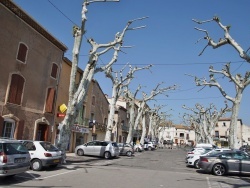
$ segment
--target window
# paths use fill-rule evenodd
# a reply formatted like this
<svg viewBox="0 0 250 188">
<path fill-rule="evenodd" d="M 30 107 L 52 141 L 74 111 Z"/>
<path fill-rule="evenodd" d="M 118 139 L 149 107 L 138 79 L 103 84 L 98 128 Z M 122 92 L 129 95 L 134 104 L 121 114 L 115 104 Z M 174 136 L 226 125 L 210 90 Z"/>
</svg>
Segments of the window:
<svg viewBox="0 0 250 188">
<path fill-rule="evenodd" d="M 215 137 L 217 137 L 218 139 L 219 135 L 219 131 L 215 131 Z"/>
<path fill-rule="evenodd" d="M 17 74 L 12 74 L 11 79 L 10 87 L 9 91 L 8 98 L 7 102 L 20 105 L 21 104 L 21 100 L 23 91 L 24 84 L 25 82 L 23 77 Z"/>
<path fill-rule="evenodd" d="M 53 113 L 54 102 L 55 96 L 55 89 L 53 88 L 48 88 L 46 101 L 45 112 L 52 113 Z"/>
<path fill-rule="evenodd" d="M 8 138 L 14 138 L 15 125 L 15 121 L 11 119 L 5 119 L 4 122 L 3 131 L 3 135 L 1 136 Z"/>
<path fill-rule="evenodd" d="M 184 133 L 180 133 L 180 137 L 183 138 L 184 138 Z"/>
<path fill-rule="evenodd" d="M 95 105 L 95 96 L 92 96 L 92 105 Z"/>
<path fill-rule="evenodd" d="M 57 74 L 58 68 L 57 64 L 53 63 L 51 73 L 51 77 L 52 77 L 56 79 L 57 79 Z"/>
<path fill-rule="evenodd" d="M 226 127 L 226 123 L 224 122 L 223 121 L 223 126 Z"/>
<path fill-rule="evenodd" d="M 17 60 L 21 61 L 22 63 L 26 63 L 26 61 L 28 49 L 26 45 L 22 43 L 19 43 L 18 51 L 17 56 Z"/>
</svg>

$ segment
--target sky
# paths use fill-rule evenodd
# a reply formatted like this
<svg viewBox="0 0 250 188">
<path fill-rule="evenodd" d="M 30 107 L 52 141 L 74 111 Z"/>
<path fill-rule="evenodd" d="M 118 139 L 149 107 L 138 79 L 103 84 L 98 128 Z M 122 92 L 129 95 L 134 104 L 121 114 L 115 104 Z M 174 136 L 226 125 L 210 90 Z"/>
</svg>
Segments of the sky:
<svg viewBox="0 0 250 188">
<path fill-rule="evenodd" d="M 195 85 L 194 76 L 201 78 L 205 77 L 209 81 L 209 66 L 212 65 L 217 70 L 222 70 L 225 64 L 231 62 L 231 69 L 234 75 L 239 73 L 243 75 L 250 69 L 250 64 L 243 60 L 232 46 L 228 45 L 215 49 L 208 46 L 200 57 L 199 55 L 207 44 L 207 41 L 203 39 L 204 33 L 193 29 L 196 27 L 206 30 L 215 42 L 224 37 L 224 32 L 214 21 L 199 25 L 191 19 L 204 20 L 212 19 L 215 15 L 219 17 L 223 25 L 231 25 L 230 36 L 246 51 L 250 47 L 249 0 L 229 0 L 225 1 L 207 0 L 120 0 L 120 2 L 101 2 L 91 3 L 88 8 L 86 27 L 86 34 L 84 35 L 79 62 L 79 67 L 84 70 L 87 60 L 90 45 L 86 42 L 88 38 L 92 38 L 98 43 L 107 43 L 113 41 L 115 34 L 122 31 L 129 20 L 144 17 L 149 17 L 143 20 L 134 22 L 131 27 L 135 27 L 146 26 L 142 29 L 128 31 L 124 39 L 123 46 L 131 46 L 131 48 L 125 48 L 119 53 L 118 60 L 113 67 L 113 71 L 120 71 L 127 63 L 135 67 L 144 67 L 151 64 L 154 66 L 148 70 L 142 70 L 137 72 L 129 87 L 133 93 L 140 83 L 142 87 L 136 98 L 141 99 L 143 91 L 148 95 L 159 83 L 161 88 L 177 85 L 177 89 L 173 91 L 169 91 L 163 95 L 158 95 L 152 100 L 148 102 L 150 107 L 158 106 L 162 106 L 161 111 L 168 114 L 167 118 L 177 124 L 183 124 L 182 117 L 184 113 L 192 114 L 192 112 L 181 107 L 184 105 L 193 109 L 198 102 L 206 108 L 211 104 L 214 104 L 218 110 L 225 107 L 225 99 L 216 87 L 199 87 Z M 83 0 L 38 0 L 34 1 L 20 0 L 12 0 L 39 23 L 44 28 L 68 48 L 65 56 L 71 60 L 74 41 L 72 34 L 72 29 L 74 25 L 80 26 L 81 22 L 81 12 Z M 244 90 L 243 97 L 240 108 L 239 117 L 243 122 L 243 124 L 250 125 L 250 112 L 249 108 L 250 100 L 250 86 Z M 112 92 L 112 87 L 111 80 L 105 77 L 104 73 L 98 73 L 94 77 L 99 83 L 104 93 L 111 96 Z M 216 74 L 215 77 L 222 86 L 229 96 L 234 97 L 235 93 L 235 87 L 228 79 Z M 97 65 L 102 66 L 111 60 L 112 55 L 108 53 L 101 57 Z M 224 116 L 230 118 L 230 112 Z M 126 68 L 122 74 L 126 76 Z M 232 104 L 229 100 L 227 105 L 231 106 Z"/>
</svg>

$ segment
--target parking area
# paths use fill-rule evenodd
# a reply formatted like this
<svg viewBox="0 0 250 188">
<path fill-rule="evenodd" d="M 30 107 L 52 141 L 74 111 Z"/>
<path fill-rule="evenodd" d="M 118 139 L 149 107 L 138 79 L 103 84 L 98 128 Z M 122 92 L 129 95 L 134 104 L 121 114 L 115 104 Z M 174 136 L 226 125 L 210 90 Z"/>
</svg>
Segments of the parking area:
<svg viewBox="0 0 250 188">
<path fill-rule="evenodd" d="M 106 179 L 114 179 L 118 182 L 123 181 L 128 181 L 126 185 L 131 185 L 136 182 L 136 179 L 142 179 L 144 180 L 139 187 L 154 187 L 159 184 L 162 187 L 172 187 L 213 188 L 246 188 L 250 187 L 250 178 L 247 176 L 237 176 L 229 175 L 220 177 L 205 173 L 202 170 L 189 167 L 186 167 L 185 160 L 185 151 L 181 149 L 170 150 L 166 149 L 156 149 L 158 150 L 140 152 L 131 157 L 123 156 L 113 159 L 108 160 L 97 157 L 68 155 L 66 164 L 59 165 L 57 168 L 45 168 L 41 171 L 30 171 L 8 178 L 0 179 L 0 187 L 34 187 L 35 184 L 38 187 L 48 187 L 53 185 L 52 181 L 57 183 L 56 187 L 77 187 L 77 185 L 83 183 L 89 186 L 102 187 L 98 186 L 103 180 L 107 184 L 103 187 L 111 187 L 113 182 L 107 182 Z"/>
</svg>

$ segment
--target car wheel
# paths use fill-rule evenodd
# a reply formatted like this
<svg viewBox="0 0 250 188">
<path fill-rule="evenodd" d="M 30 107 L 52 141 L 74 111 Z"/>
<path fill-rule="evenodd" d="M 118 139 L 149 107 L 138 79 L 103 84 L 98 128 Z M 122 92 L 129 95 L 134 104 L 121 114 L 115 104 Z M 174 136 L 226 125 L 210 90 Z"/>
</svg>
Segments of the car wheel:
<svg viewBox="0 0 250 188">
<path fill-rule="evenodd" d="M 132 156 L 132 152 L 131 151 L 127 151 L 127 156 L 131 157 Z"/>
<path fill-rule="evenodd" d="M 197 170 L 198 169 L 200 168 L 198 164 L 199 160 L 199 159 L 194 162 L 194 166 Z"/>
<path fill-rule="evenodd" d="M 226 173 L 226 169 L 224 165 L 222 164 L 216 164 L 214 165 L 212 170 L 214 175 L 221 176 L 225 174 Z"/>
<path fill-rule="evenodd" d="M 148 149 L 150 152 L 152 149 L 152 147 L 149 146 Z"/>
<path fill-rule="evenodd" d="M 111 157 L 111 156 L 110 152 L 105 152 L 104 155 L 105 160 L 106 159 L 110 159 Z"/>
<path fill-rule="evenodd" d="M 78 157 L 79 156 L 83 156 L 84 155 L 84 151 L 82 149 L 78 149 L 77 152 Z"/>
<path fill-rule="evenodd" d="M 42 169 L 42 162 L 38 159 L 36 159 L 31 162 L 31 166 L 32 170 L 37 171 L 43 170 Z"/>
</svg>

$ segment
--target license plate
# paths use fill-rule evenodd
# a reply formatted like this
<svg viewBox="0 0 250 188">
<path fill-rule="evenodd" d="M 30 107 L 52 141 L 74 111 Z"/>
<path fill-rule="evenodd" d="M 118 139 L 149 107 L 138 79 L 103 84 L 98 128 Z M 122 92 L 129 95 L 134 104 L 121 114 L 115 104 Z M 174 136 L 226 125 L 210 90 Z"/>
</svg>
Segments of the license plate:
<svg viewBox="0 0 250 188">
<path fill-rule="evenodd" d="M 16 163 L 23 163 L 25 160 L 25 158 L 15 158 L 14 161 Z"/>
<path fill-rule="evenodd" d="M 55 159 L 57 160 L 53 160 L 54 163 L 59 163 L 59 159 Z"/>
</svg>

